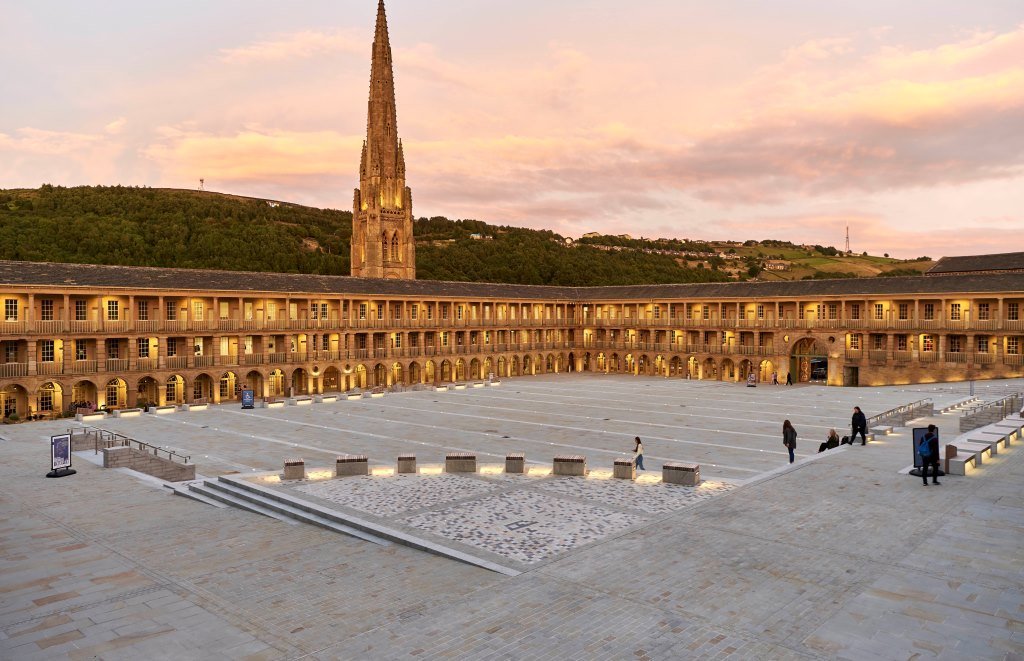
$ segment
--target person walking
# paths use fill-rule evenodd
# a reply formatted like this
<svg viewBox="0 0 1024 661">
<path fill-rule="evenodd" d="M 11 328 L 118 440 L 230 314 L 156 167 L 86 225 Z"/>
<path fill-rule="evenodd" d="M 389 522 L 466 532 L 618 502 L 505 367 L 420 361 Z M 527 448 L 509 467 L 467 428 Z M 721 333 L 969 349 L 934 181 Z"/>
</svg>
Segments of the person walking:
<svg viewBox="0 0 1024 661">
<path fill-rule="evenodd" d="M 777 371 L 773 371 L 772 375 L 771 380 L 772 385 L 779 385 L 778 377 L 778 373 Z"/>
<path fill-rule="evenodd" d="M 866 434 L 867 424 L 866 417 L 859 406 L 855 406 L 852 418 L 852 427 L 851 446 L 854 442 L 858 433 L 862 436 L 862 446 L 866 444 Z"/>
<path fill-rule="evenodd" d="M 932 465 L 933 471 L 932 484 L 938 485 L 940 484 L 937 479 L 939 471 L 939 446 L 937 428 L 934 424 L 930 424 L 927 429 L 926 433 L 923 437 L 918 446 L 918 453 L 921 457 L 922 461 L 921 473 L 924 485 L 928 486 L 928 467 Z"/>
<path fill-rule="evenodd" d="M 795 455 L 794 453 L 796 446 L 797 433 L 789 420 L 788 419 L 783 422 L 783 444 L 788 449 L 789 455 L 789 463 L 794 463 L 795 459 Z"/>
<path fill-rule="evenodd" d="M 638 470 L 645 470 L 643 463 L 643 446 L 640 437 L 635 437 L 634 460 L 634 464 Z"/>
<path fill-rule="evenodd" d="M 792 374 L 791 372 L 788 372 L 786 376 L 786 385 L 789 386 L 793 385 L 793 381 Z"/>
</svg>

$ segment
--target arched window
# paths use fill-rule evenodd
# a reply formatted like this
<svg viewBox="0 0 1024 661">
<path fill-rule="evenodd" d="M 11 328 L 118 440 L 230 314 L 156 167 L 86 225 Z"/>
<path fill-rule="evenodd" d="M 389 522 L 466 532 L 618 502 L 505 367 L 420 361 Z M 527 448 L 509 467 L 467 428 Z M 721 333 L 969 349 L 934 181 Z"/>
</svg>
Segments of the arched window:
<svg viewBox="0 0 1024 661">
<path fill-rule="evenodd" d="M 382 250 L 381 257 L 382 261 L 388 261 L 389 257 L 389 243 L 386 231 L 382 235 Z"/>
<path fill-rule="evenodd" d="M 392 237 L 391 248 L 391 260 L 395 262 L 401 262 L 400 256 L 399 239 L 397 233 Z"/>
</svg>

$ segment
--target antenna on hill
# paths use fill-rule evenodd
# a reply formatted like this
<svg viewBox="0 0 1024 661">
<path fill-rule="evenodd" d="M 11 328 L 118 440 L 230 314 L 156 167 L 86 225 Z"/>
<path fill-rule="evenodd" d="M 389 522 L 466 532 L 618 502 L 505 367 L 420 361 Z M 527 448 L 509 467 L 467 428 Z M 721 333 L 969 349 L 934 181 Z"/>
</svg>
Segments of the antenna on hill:
<svg viewBox="0 0 1024 661">
<path fill-rule="evenodd" d="M 201 178 L 199 180 L 199 184 L 198 191 L 204 191 L 204 189 L 205 179 Z"/>
<path fill-rule="evenodd" d="M 850 240 L 849 227 L 847 224 L 846 229 L 846 243 L 845 247 L 846 253 L 850 253 L 851 251 L 850 244 Z"/>
</svg>

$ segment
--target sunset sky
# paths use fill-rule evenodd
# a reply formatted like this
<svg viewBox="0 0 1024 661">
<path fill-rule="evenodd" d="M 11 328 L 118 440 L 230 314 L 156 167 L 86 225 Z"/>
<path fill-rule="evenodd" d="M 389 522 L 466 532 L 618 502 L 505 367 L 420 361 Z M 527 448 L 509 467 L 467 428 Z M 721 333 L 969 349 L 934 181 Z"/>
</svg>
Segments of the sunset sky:
<svg viewBox="0 0 1024 661">
<path fill-rule="evenodd" d="M 1019 0 L 771 0 L 632 0 L 388 0 L 387 7 L 395 65 L 399 118 L 417 217 L 438 215 L 552 230 L 575 238 L 589 231 L 638 236 L 713 239 L 775 238 L 841 247 L 849 224 L 853 250 L 913 257 L 1024 250 L 1024 3 Z M 364 131 L 376 0 L 109 2 L 3 0 L 0 28 L 0 188 L 95 184 L 195 188 L 202 176 L 211 190 L 349 210 Z"/>
</svg>

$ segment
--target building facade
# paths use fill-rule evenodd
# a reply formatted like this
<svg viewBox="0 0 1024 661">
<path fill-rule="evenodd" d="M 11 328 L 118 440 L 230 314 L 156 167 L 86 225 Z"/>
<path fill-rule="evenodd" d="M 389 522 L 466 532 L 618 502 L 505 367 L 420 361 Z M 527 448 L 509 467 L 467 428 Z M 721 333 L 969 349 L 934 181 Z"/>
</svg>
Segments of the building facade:
<svg viewBox="0 0 1024 661">
<path fill-rule="evenodd" d="M 1024 376 L 1024 270 L 1013 268 L 1021 259 L 963 259 L 950 266 L 958 275 L 852 280 L 576 288 L 416 281 L 411 190 L 406 186 L 404 152 L 398 137 L 392 64 L 383 0 L 379 1 L 373 52 L 367 134 L 354 201 L 351 277 L 271 274 L 0 261 L 0 295 L 5 309 L 0 329 L 0 408 L 5 419 L 59 415 L 79 409 L 235 401 L 246 388 L 265 398 L 376 388 L 404 388 L 463 381 L 570 372 L 625 373 L 740 382 L 750 377 L 855 386 Z"/>
</svg>

